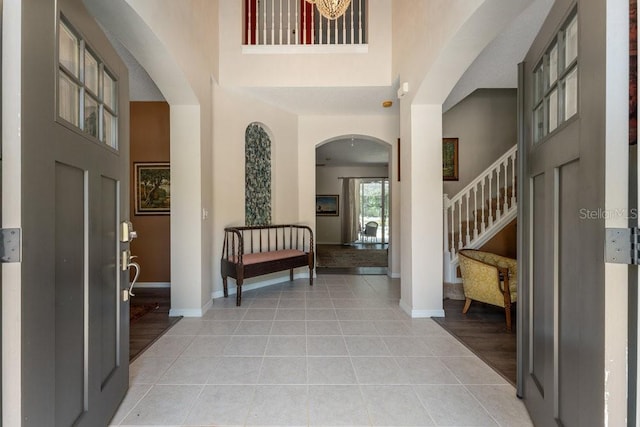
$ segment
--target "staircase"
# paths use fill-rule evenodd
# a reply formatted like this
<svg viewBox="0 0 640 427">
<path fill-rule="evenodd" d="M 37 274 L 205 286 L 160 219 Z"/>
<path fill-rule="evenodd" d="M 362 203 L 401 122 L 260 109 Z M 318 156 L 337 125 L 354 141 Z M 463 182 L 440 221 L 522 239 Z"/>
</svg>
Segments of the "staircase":
<svg viewBox="0 0 640 427">
<path fill-rule="evenodd" d="M 462 281 L 455 273 L 458 266 L 458 251 L 465 248 L 477 249 L 486 243 L 517 216 L 516 177 L 517 168 L 516 159 L 517 146 L 515 145 L 504 154 L 455 196 L 450 199 L 446 193 L 444 197 L 444 282 L 453 283 Z"/>
</svg>

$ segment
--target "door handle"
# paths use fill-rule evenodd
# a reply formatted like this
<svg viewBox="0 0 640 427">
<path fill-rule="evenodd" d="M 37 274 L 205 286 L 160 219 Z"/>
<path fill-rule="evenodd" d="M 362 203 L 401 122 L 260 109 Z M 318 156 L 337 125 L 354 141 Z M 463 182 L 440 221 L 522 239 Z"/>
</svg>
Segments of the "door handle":
<svg viewBox="0 0 640 427">
<path fill-rule="evenodd" d="M 137 262 L 129 261 L 127 268 L 129 269 L 133 267 L 135 271 L 134 277 L 130 284 L 128 291 L 128 292 L 130 296 L 136 296 L 133 292 L 133 288 L 138 279 L 140 272 L 140 266 Z M 136 258 L 136 256 L 131 256 L 130 259 Z"/>
</svg>

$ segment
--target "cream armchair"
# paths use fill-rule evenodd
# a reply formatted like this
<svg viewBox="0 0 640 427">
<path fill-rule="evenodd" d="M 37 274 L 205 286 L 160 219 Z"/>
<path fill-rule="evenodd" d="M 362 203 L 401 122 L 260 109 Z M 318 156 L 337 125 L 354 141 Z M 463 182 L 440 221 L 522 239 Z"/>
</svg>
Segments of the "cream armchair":
<svg viewBox="0 0 640 427">
<path fill-rule="evenodd" d="M 459 252 L 459 261 L 466 301 L 463 311 L 465 315 L 469 309 L 472 300 L 483 302 L 505 308 L 506 323 L 508 331 L 512 329 L 511 304 L 517 302 L 517 260 L 486 252 L 465 249 Z"/>
</svg>

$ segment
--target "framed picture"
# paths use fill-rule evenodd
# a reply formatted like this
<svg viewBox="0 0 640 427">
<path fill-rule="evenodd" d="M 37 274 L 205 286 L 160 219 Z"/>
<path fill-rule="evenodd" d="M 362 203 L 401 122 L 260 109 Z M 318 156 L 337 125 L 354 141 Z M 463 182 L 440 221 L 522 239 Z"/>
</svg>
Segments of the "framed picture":
<svg viewBox="0 0 640 427">
<path fill-rule="evenodd" d="M 443 148 L 442 152 L 443 158 L 442 162 L 443 168 L 443 180 L 448 181 L 458 181 L 459 177 L 458 172 L 458 138 L 443 138 Z"/>
<path fill-rule="evenodd" d="M 135 206 L 135 215 L 170 215 L 170 163 L 134 163 Z"/>
<path fill-rule="evenodd" d="M 339 216 L 339 195 L 316 195 L 316 216 Z"/>
</svg>

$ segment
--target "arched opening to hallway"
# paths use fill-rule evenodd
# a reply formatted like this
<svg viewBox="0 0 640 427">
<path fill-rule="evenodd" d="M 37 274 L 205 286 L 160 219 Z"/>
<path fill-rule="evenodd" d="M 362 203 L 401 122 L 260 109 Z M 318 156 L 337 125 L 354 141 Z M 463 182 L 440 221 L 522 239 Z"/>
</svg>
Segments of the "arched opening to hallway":
<svg viewBox="0 0 640 427">
<path fill-rule="evenodd" d="M 375 138 L 362 135 L 343 135 L 323 142 L 316 147 L 316 235 L 317 269 L 318 273 L 381 274 L 387 274 L 390 233 L 391 201 L 389 174 L 390 144 Z"/>
</svg>

